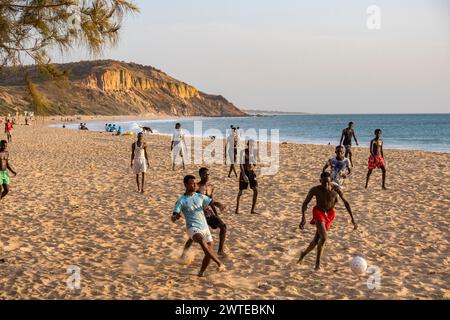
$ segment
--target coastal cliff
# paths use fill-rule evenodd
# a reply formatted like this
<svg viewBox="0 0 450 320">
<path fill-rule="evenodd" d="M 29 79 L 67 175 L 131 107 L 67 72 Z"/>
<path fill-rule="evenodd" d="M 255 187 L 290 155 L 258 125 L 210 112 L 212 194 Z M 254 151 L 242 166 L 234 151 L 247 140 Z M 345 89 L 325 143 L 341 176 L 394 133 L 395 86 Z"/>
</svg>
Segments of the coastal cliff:
<svg viewBox="0 0 450 320">
<path fill-rule="evenodd" d="M 26 80 L 26 76 L 30 79 L 46 102 L 45 113 L 51 115 L 71 115 L 75 114 L 98 115 L 130 115 L 147 114 L 177 116 L 241 116 L 246 114 L 221 96 L 207 94 L 188 84 L 175 79 L 163 72 L 153 67 L 110 60 L 99 60 L 55 65 L 56 69 L 65 74 L 64 78 L 56 81 L 47 76 L 41 74 L 35 66 L 29 66 L 18 68 L 3 68 L 0 72 L 0 113 L 11 112 L 18 110 L 35 110 Z"/>
</svg>

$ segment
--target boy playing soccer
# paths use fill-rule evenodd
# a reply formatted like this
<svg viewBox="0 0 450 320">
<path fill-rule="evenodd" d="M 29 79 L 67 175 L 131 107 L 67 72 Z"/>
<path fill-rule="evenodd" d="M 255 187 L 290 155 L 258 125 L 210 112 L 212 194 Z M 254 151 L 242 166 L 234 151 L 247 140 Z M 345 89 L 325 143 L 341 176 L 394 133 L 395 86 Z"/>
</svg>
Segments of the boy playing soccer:
<svg viewBox="0 0 450 320">
<path fill-rule="evenodd" d="M 357 229 L 357 225 L 355 221 L 349 204 L 345 198 L 341 190 L 333 187 L 330 174 L 327 172 L 321 173 L 321 185 L 312 188 L 309 192 L 302 206 L 302 219 L 299 228 L 303 230 L 306 223 L 306 219 L 305 214 L 309 203 L 313 197 L 316 197 L 316 205 L 313 209 L 313 218 L 310 223 L 316 225 L 316 233 L 313 240 L 305 250 L 301 254 L 298 263 L 302 262 L 305 256 L 317 246 L 317 253 L 315 270 L 320 270 L 320 261 L 324 245 L 327 239 L 327 232 L 330 230 L 331 224 L 335 217 L 334 207 L 338 200 L 338 196 L 342 199 L 351 219 L 354 229 Z"/>
<path fill-rule="evenodd" d="M 206 269 L 212 259 L 217 265 L 217 271 L 221 271 L 225 269 L 225 267 L 215 254 L 213 248 L 213 241 L 204 213 L 204 208 L 214 205 L 212 199 L 205 195 L 196 192 L 197 188 L 196 178 L 191 175 L 184 176 L 185 193 L 177 199 L 171 219 L 174 224 L 181 216 L 183 214 L 186 221 L 186 230 L 189 238 L 200 245 L 205 255 L 198 276 L 203 277 Z"/>
</svg>

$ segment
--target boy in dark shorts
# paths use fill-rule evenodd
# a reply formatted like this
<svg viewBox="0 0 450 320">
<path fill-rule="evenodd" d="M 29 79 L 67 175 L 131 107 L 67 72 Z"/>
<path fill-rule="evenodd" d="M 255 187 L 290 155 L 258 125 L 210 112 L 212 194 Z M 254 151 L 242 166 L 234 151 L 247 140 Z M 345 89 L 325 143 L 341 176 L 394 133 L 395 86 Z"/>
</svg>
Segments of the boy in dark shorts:
<svg viewBox="0 0 450 320">
<path fill-rule="evenodd" d="M 213 241 L 203 210 L 209 206 L 214 206 L 213 200 L 205 195 L 197 193 L 197 185 L 196 178 L 191 175 L 184 176 L 185 193 L 178 198 L 174 207 L 171 219 L 174 223 L 183 216 L 185 217 L 186 225 L 186 231 L 189 237 L 200 245 L 205 255 L 198 276 L 203 277 L 206 269 L 212 260 L 217 264 L 217 271 L 223 271 L 225 267 L 215 254 L 213 250 Z"/>
<path fill-rule="evenodd" d="M 314 196 L 316 199 L 316 205 L 313 209 L 313 218 L 310 223 L 316 225 L 316 233 L 313 240 L 305 250 L 301 254 L 298 263 L 302 262 L 305 256 L 317 246 L 317 253 L 315 270 L 320 270 L 320 261 L 324 245 L 327 238 L 327 232 L 330 230 L 331 224 L 335 217 L 334 207 L 338 200 L 338 196 L 341 198 L 350 216 L 355 229 L 357 229 L 357 225 L 354 219 L 350 205 L 345 198 L 341 190 L 333 187 L 331 176 L 328 172 L 323 172 L 321 175 L 321 185 L 312 188 L 309 192 L 302 206 L 302 219 L 299 228 L 303 230 L 307 221 L 305 215 L 309 203 Z"/>
<path fill-rule="evenodd" d="M 9 161 L 9 153 L 7 150 L 7 141 L 1 139 L 0 144 L 0 191 L 2 191 L 0 196 L 0 200 L 1 200 L 8 194 L 9 190 L 9 188 L 10 178 L 8 174 L 8 169 L 15 177 L 17 174 L 11 167 Z"/>
<path fill-rule="evenodd" d="M 374 133 L 375 134 L 375 138 L 371 140 L 370 145 L 370 156 L 368 162 L 368 170 L 365 187 L 367 189 L 370 176 L 374 169 L 380 168 L 382 171 L 382 187 L 385 191 L 387 189 L 385 185 L 386 176 L 386 172 L 384 156 L 383 151 L 383 140 L 381 139 L 382 131 L 381 129 L 376 129 Z"/>
<path fill-rule="evenodd" d="M 219 242 L 218 255 L 222 257 L 227 257 L 226 253 L 224 251 L 224 245 L 226 237 L 227 226 L 219 216 L 217 213 L 216 207 L 222 211 L 226 209 L 220 202 L 214 201 L 215 206 L 210 206 L 205 208 L 204 211 L 206 219 L 208 226 L 215 230 L 215 229 L 219 228 L 220 232 L 219 236 L 220 238 Z M 201 179 L 199 183 L 198 182 L 197 193 L 205 195 L 212 199 L 213 199 L 214 187 L 209 180 L 210 175 L 208 168 L 203 167 L 199 170 L 199 174 Z M 181 257 L 184 258 L 187 251 L 191 246 L 193 241 L 192 239 L 188 239 L 185 244 L 183 252 Z"/>
<path fill-rule="evenodd" d="M 253 196 L 252 203 L 251 214 L 256 214 L 255 209 L 258 194 L 257 185 L 258 187 L 256 175 L 254 168 L 256 165 L 256 158 L 253 154 L 254 149 L 254 142 L 250 140 L 246 144 L 246 149 L 241 152 L 240 165 L 239 190 L 237 198 L 237 203 L 236 207 L 235 214 L 239 214 L 239 208 L 240 198 L 244 190 L 248 189 L 249 185 L 253 192 Z"/>
<path fill-rule="evenodd" d="M 353 166 L 352 157 L 352 139 L 354 139 L 356 143 L 357 147 L 359 145 L 353 127 L 353 122 L 349 122 L 348 127 L 344 129 L 343 130 L 341 135 L 340 144 L 344 146 L 345 150 L 345 154 L 344 156 L 350 160 L 351 166 Z"/>
</svg>

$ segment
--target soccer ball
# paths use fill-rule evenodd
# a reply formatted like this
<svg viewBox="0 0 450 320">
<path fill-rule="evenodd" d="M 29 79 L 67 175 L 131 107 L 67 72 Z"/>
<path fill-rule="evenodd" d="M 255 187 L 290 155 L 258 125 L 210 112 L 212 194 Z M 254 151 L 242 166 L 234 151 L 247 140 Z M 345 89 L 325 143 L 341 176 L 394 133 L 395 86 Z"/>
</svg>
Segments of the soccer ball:
<svg viewBox="0 0 450 320">
<path fill-rule="evenodd" d="M 366 272 L 367 268 L 367 263 L 365 259 L 359 256 L 355 256 L 350 262 L 350 266 L 353 272 L 358 275 L 362 275 Z"/>
</svg>

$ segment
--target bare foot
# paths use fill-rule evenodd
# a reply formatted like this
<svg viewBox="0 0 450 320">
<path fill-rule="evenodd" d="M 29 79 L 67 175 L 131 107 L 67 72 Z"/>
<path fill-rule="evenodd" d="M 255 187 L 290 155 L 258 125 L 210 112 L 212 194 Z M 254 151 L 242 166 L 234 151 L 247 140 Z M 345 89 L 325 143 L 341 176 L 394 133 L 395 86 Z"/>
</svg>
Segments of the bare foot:
<svg viewBox="0 0 450 320">
<path fill-rule="evenodd" d="M 314 270 L 316 271 L 320 271 L 321 269 L 320 265 L 317 265 L 317 263 Z"/>
<path fill-rule="evenodd" d="M 225 265 L 221 264 L 216 268 L 217 273 L 218 272 L 221 272 L 226 270 Z"/>
<path fill-rule="evenodd" d="M 259 214 L 259 213 L 255 211 L 251 211 L 251 214 Z"/>
<path fill-rule="evenodd" d="M 199 272 L 198 275 L 198 277 L 205 277 L 204 272 Z"/>
<path fill-rule="evenodd" d="M 388 189 L 384 186 L 382 186 L 383 191 L 384 190 L 386 190 Z"/>
<path fill-rule="evenodd" d="M 238 209 L 236 212 L 235 210 L 235 214 L 239 214 L 239 213 Z"/>
<path fill-rule="evenodd" d="M 142 188 L 141 190 L 141 194 L 144 194 L 144 190 Z"/>
<path fill-rule="evenodd" d="M 220 251 L 219 253 L 218 251 L 218 256 L 222 258 L 227 258 L 228 256 L 224 251 Z"/>
</svg>

